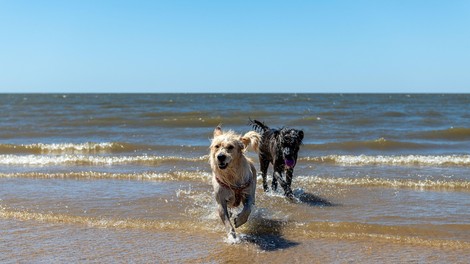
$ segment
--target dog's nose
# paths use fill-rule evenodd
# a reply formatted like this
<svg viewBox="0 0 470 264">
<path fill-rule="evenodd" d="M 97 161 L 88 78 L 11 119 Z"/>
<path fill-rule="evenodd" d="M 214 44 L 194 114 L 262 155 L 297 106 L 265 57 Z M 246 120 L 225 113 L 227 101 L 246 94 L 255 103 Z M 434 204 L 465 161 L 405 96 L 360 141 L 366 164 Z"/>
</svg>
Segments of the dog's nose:
<svg viewBox="0 0 470 264">
<path fill-rule="evenodd" d="M 286 157 L 291 156 L 291 150 L 289 148 L 285 148 L 284 150 L 283 148 L 283 155 Z"/>
<path fill-rule="evenodd" d="M 218 156 L 217 154 L 217 159 L 219 162 L 223 162 L 226 158 L 227 157 L 223 154 L 219 154 Z"/>
</svg>

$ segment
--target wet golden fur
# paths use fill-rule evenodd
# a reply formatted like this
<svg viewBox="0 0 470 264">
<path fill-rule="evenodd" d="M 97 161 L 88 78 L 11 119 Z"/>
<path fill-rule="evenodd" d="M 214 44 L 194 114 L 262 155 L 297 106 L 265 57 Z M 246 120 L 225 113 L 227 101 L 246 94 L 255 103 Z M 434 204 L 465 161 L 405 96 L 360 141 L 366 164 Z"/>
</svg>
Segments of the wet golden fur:
<svg viewBox="0 0 470 264">
<path fill-rule="evenodd" d="M 218 126 L 214 131 L 214 135 L 210 147 L 210 163 L 213 174 L 212 181 L 215 198 L 218 204 L 218 213 L 225 226 L 228 233 L 234 238 L 236 237 L 235 230 L 230 220 L 229 208 L 240 206 L 239 205 L 240 200 L 243 204 L 243 209 L 234 219 L 235 227 L 238 227 L 247 221 L 253 205 L 255 201 L 256 179 L 256 170 L 252 161 L 247 157 L 244 154 L 249 145 L 257 149 L 261 137 L 257 132 L 251 131 L 242 136 L 232 131 L 224 131 Z M 236 195 L 240 195 L 241 199 L 236 199 Z M 244 186 L 241 190 L 239 186 Z"/>
</svg>

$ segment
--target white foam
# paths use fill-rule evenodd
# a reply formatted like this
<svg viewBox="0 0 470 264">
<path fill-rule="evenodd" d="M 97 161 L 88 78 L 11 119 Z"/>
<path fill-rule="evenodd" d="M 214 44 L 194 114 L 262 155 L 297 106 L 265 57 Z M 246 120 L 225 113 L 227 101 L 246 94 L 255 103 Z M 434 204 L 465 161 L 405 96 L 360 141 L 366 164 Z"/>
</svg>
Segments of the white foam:
<svg viewBox="0 0 470 264">
<path fill-rule="evenodd" d="M 140 163 L 155 163 L 167 161 L 202 161 L 206 160 L 206 156 L 194 158 L 171 156 L 149 156 L 145 155 L 141 156 L 106 156 L 84 155 L 77 155 L 67 154 L 65 155 L 0 155 L 0 164 L 5 165 L 56 165 L 67 164 L 90 165 L 110 165 L 117 164 Z"/>
<path fill-rule="evenodd" d="M 229 235 L 228 233 L 226 238 L 224 238 L 224 242 L 228 244 L 238 244 L 242 242 L 242 240 L 241 235 L 243 234 L 236 235 L 235 238 L 230 234 Z"/>
<path fill-rule="evenodd" d="M 310 157 L 302 158 L 301 160 L 324 163 L 335 163 L 341 165 L 357 166 L 366 165 L 389 165 L 400 166 L 407 165 L 430 166 L 470 166 L 470 155 L 395 155 L 387 156 L 379 155 L 375 156 L 365 155 L 328 155 L 330 156 L 314 157 Z"/>
<path fill-rule="evenodd" d="M 75 144 L 71 143 L 59 143 L 47 144 L 39 143 L 35 144 L 23 145 L 25 148 L 29 149 L 38 148 L 42 150 L 55 151 L 73 150 L 80 151 L 88 150 L 105 149 L 111 148 L 117 145 L 116 143 L 107 142 L 97 143 L 86 142 L 86 143 Z"/>
<path fill-rule="evenodd" d="M 314 184 L 339 185 L 348 186 L 377 186 L 382 187 L 403 188 L 413 188 L 417 189 L 428 188 L 432 188 L 436 189 L 443 188 L 458 189 L 465 190 L 470 188 L 470 182 L 465 180 L 439 179 L 394 179 L 367 177 L 349 178 L 333 177 L 335 178 L 315 176 L 298 176 L 296 180 L 300 185 L 311 186 Z M 295 196 L 301 196 L 297 194 L 294 190 Z"/>
</svg>

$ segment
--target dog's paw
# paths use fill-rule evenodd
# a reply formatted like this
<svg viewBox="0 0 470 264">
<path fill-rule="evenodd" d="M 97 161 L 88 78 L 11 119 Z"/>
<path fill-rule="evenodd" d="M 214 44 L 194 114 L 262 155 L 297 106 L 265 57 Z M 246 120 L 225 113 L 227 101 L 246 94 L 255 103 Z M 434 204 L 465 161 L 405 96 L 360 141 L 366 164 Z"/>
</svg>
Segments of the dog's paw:
<svg viewBox="0 0 470 264">
<path fill-rule="evenodd" d="M 238 215 L 234 220 L 235 227 L 237 228 L 247 222 L 248 217 L 247 217 L 243 215 Z"/>
<path fill-rule="evenodd" d="M 290 200 L 295 200 L 295 198 L 292 191 L 290 190 L 285 192 L 285 197 L 289 199 Z"/>
<path fill-rule="evenodd" d="M 235 231 L 231 231 L 228 235 L 230 237 L 234 239 L 238 238 L 237 237 Z"/>
<path fill-rule="evenodd" d="M 269 187 L 267 183 L 263 182 L 263 188 L 264 192 L 268 192 L 269 191 Z"/>
<path fill-rule="evenodd" d="M 241 240 L 239 236 L 237 236 L 235 232 L 229 232 L 226 239 L 224 239 L 226 243 L 231 244 L 237 244 L 241 242 Z"/>
<path fill-rule="evenodd" d="M 241 225 L 239 220 L 237 216 L 236 218 L 235 216 L 234 221 L 235 228 L 237 228 Z"/>
</svg>

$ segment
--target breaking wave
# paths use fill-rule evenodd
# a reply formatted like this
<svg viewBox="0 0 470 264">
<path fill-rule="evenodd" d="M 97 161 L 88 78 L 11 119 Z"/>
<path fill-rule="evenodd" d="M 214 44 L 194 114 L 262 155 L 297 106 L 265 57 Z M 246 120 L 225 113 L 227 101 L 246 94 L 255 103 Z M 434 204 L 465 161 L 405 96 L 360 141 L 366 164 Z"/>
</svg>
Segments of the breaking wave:
<svg viewBox="0 0 470 264">
<path fill-rule="evenodd" d="M 48 144 L 44 143 L 26 144 L 0 144 L 0 153 L 5 154 L 53 154 L 57 155 L 62 154 L 109 154 L 116 153 L 120 154 L 125 153 L 131 153 L 155 151 L 161 151 L 172 152 L 179 151 L 183 152 L 194 151 L 204 152 L 207 151 L 208 146 L 177 145 L 161 145 L 141 144 L 117 142 L 103 142 L 99 143 L 89 142 L 84 143 L 54 143 Z"/>
<path fill-rule="evenodd" d="M 350 186 L 371 187 L 400 188 L 423 189 L 448 189 L 458 191 L 470 191 L 470 181 L 461 180 L 423 179 L 425 180 L 413 179 L 392 179 L 368 177 L 348 178 L 337 178 L 314 176 L 298 176 L 295 181 L 302 186 L 311 186 L 316 184 L 325 185 Z"/>
<path fill-rule="evenodd" d="M 15 173 L 0 173 L 0 178 L 27 178 L 50 179 L 106 179 L 129 180 L 167 181 L 208 181 L 211 176 L 209 173 L 200 171 L 178 171 L 162 173 L 151 172 L 137 173 L 112 173 L 106 172 L 86 171 L 81 172 L 48 173 L 37 172 Z"/>
<path fill-rule="evenodd" d="M 106 165 L 129 164 L 136 164 L 153 165 L 165 162 L 178 161 L 186 161 L 190 162 L 207 161 L 209 156 L 193 157 L 169 156 L 150 156 L 145 155 L 137 156 L 105 156 L 79 155 L 67 154 L 65 155 L 0 155 L 0 165 L 33 165 L 37 166 L 56 165 Z"/>
<path fill-rule="evenodd" d="M 133 151 L 143 147 L 141 146 L 133 144 L 114 142 L 105 142 L 99 143 L 88 142 L 84 143 L 80 143 L 76 144 L 72 143 L 58 143 L 46 144 L 42 143 L 30 144 L 0 144 L 0 153 L 30 153 L 37 154 L 60 153 L 93 153 L 120 152 Z"/>
<path fill-rule="evenodd" d="M 0 165 L 23 165 L 27 166 L 68 165 L 109 165 L 130 164 L 155 165 L 167 162 L 208 162 L 208 155 L 198 156 L 193 157 L 189 156 L 140 155 L 132 156 L 85 155 L 81 154 L 47 155 L 18 155 L 8 154 L 6 155 L 0 155 Z M 470 166 L 470 155 L 374 155 L 329 155 L 325 156 L 301 157 L 299 161 L 310 163 L 320 163 L 344 166 L 374 166 L 378 165 L 401 166 Z"/>
<path fill-rule="evenodd" d="M 356 156 L 352 155 L 327 155 L 329 156 L 311 157 L 300 158 L 301 161 L 304 161 L 318 163 L 331 163 L 340 165 L 355 166 L 380 165 L 405 166 L 470 166 L 470 155 L 395 155 L 387 156 L 379 155 L 375 156 L 367 155 L 360 155 Z"/>
<path fill-rule="evenodd" d="M 380 138 L 376 140 L 366 141 L 356 141 L 336 142 L 321 144 L 308 144 L 304 146 L 308 149 L 317 150 L 347 150 L 345 151 L 362 150 L 364 149 L 371 150 L 389 151 L 396 150 L 417 150 L 435 148 L 435 145 L 431 144 L 423 144 L 407 142 L 388 140 L 384 138 Z"/>
<path fill-rule="evenodd" d="M 470 181 L 463 180 L 441 179 L 397 179 L 370 177 L 369 176 L 361 177 L 334 177 L 312 176 L 304 176 L 300 175 L 295 177 L 296 184 L 301 188 L 308 188 L 315 185 L 324 185 L 372 187 L 399 188 L 424 189 L 463 191 L 470 191 Z M 124 180 L 149 181 L 161 181 L 165 182 L 176 181 L 192 181 L 209 183 L 211 178 L 211 173 L 204 171 L 174 171 L 162 173 L 156 172 L 128 173 L 117 173 L 90 171 L 84 171 L 80 172 L 57 172 L 51 173 L 33 172 L 11 173 L 0 173 L 0 178 L 26 178 L 49 179 L 63 179 L 92 180 L 101 179 Z M 257 180 L 259 183 L 258 187 L 261 188 L 261 178 L 258 174 Z"/>
</svg>

